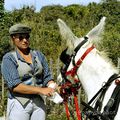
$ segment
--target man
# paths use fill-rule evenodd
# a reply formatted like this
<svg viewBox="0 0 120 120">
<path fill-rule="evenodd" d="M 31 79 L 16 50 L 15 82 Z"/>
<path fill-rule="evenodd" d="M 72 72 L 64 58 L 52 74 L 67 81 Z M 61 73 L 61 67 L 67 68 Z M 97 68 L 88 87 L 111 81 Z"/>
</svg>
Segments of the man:
<svg viewBox="0 0 120 120">
<path fill-rule="evenodd" d="M 46 111 L 44 102 L 41 96 L 43 95 L 47 96 L 51 96 L 52 95 L 54 91 L 55 85 L 52 75 L 45 57 L 40 51 L 31 49 L 30 46 L 30 38 L 31 28 L 23 24 L 17 24 L 10 27 L 9 32 L 12 41 L 15 48 L 14 51 L 11 51 L 5 54 L 3 57 L 1 68 L 2 75 L 7 85 L 9 91 L 7 109 L 7 120 L 45 120 L 45 113 Z M 48 87 L 48 86 L 52 84 L 53 84 L 54 88 Z"/>
</svg>

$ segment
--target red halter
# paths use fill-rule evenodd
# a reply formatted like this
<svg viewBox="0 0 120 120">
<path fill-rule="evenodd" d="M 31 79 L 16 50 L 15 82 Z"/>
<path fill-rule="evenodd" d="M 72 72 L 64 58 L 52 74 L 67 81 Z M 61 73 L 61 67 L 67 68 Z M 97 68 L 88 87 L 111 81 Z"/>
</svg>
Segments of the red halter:
<svg viewBox="0 0 120 120">
<path fill-rule="evenodd" d="M 95 48 L 93 44 L 92 46 L 85 51 L 85 52 L 77 62 L 75 66 L 70 70 L 66 72 L 66 76 L 71 75 L 73 77 L 74 77 L 77 71 L 77 70 L 83 61 L 86 56 Z"/>
<path fill-rule="evenodd" d="M 77 80 L 74 78 L 76 74 L 77 70 L 86 56 L 95 48 L 92 44 L 92 46 L 85 51 L 85 52 L 77 62 L 73 68 L 65 73 L 67 77 L 69 74 L 73 79 L 75 83 L 80 82 L 80 80 Z M 79 88 L 77 88 L 72 91 L 74 95 L 74 100 L 76 112 L 78 120 L 81 120 L 82 119 L 80 109 L 79 108 L 77 95 L 78 91 Z M 67 101 L 64 101 L 65 107 L 66 108 L 66 112 L 68 120 L 70 120 L 70 113 L 68 108 Z M 63 86 L 63 91 L 65 87 L 66 86 Z"/>
</svg>

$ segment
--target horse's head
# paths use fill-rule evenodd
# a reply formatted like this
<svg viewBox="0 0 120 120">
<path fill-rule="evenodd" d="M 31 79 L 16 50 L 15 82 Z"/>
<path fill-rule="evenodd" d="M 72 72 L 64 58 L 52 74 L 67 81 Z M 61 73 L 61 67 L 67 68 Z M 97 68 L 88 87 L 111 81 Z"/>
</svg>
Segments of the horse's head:
<svg viewBox="0 0 120 120">
<path fill-rule="evenodd" d="M 74 49 L 78 46 L 79 43 L 83 41 L 83 40 L 87 38 L 88 39 L 88 43 L 90 43 L 94 42 L 98 40 L 100 40 L 101 36 L 101 32 L 102 33 L 104 28 L 105 22 L 106 17 L 103 17 L 100 21 L 100 23 L 96 26 L 87 34 L 82 38 L 79 38 L 73 34 L 73 33 L 63 20 L 59 19 L 57 21 L 58 25 L 60 29 L 60 32 L 62 37 L 66 42 L 67 48 L 68 48 L 66 52 L 66 53 L 70 55 L 74 53 Z"/>
<path fill-rule="evenodd" d="M 91 78 L 91 82 L 93 80 L 98 82 L 98 84 L 99 88 L 102 83 L 101 81 L 107 81 L 109 77 L 110 73 L 112 76 L 113 72 L 116 72 L 116 70 L 114 70 L 112 65 L 107 61 L 106 61 L 107 59 L 102 58 L 102 57 L 96 49 L 94 49 L 93 43 L 97 43 L 101 38 L 102 37 L 101 35 L 103 32 L 106 17 L 103 17 L 100 21 L 98 25 L 97 25 L 83 37 L 82 38 L 78 38 L 78 37 L 74 35 L 70 28 L 67 26 L 65 22 L 60 19 L 57 20 L 60 30 L 61 35 L 64 40 L 63 42 L 66 41 L 66 43 L 67 49 L 62 53 L 60 58 L 65 58 L 63 59 L 62 60 L 65 65 L 65 61 L 67 64 L 67 68 L 65 68 L 67 72 L 73 69 L 76 69 L 75 67 L 77 67 L 77 68 L 76 72 L 78 73 L 73 73 L 71 74 L 75 74 L 79 76 L 82 83 L 82 84 L 86 84 L 86 81 Z M 103 76 L 103 73 L 107 71 L 104 70 L 107 70 L 108 74 L 105 76 Z M 99 81 L 97 81 L 98 77 L 100 77 Z M 69 58 L 69 61 L 65 60 Z M 92 74 L 92 79 L 91 77 Z M 72 72 L 74 72 L 73 70 Z M 92 50 L 93 49 L 95 50 Z"/>
<path fill-rule="evenodd" d="M 93 44 L 93 43 L 97 43 L 101 38 L 102 37 L 101 35 L 103 32 L 106 17 L 103 17 L 100 21 L 98 25 L 97 25 L 83 37 L 81 38 L 76 37 L 70 29 L 66 24 L 65 22 L 64 22 L 60 19 L 57 20 L 60 30 L 61 35 L 64 40 L 63 42 L 66 41 L 66 43 L 67 49 L 62 53 L 60 58 L 65 58 L 63 59 L 62 60 L 65 65 L 65 62 L 67 63 L 67 67 L 65 69 L 68 74 L 66 75 L 68 76 L 71 74 L 73 77 L 73 74 L 78 76 L 81 81 L 82 85 L 86 85 L 87 86 L 88 81 L 95 84 L 97 80 L 96 88 L 98 88 L 99 89 L 103 83 L 103 82 L 107 81 L 112 74 L 117 73 L 117 71 L 115 67 L 111 63 L 109 59 L 102 56 L 98 50 L 94 49 L 95 48 Z M 64 60 L 68 59 L 68 61 L 66 61 Z M 91 86 L 90 86 L 91 88 L 93 87 Z M 77 73 L 74 73 L 75 72 Z M 104 74 L 105 73 L 107 74 Z M 86 88 L 87 90 L 87 87 Z"/>
<path fill-rule="evenodd" d="M 64 39 L 64 43 L 66 43 L 67 48 L 63 51 L 60 57 L 61 61 L 67 66 L 67 69 L 70 64 L 70 61 L 72 66 L 73 64 L 73 62 L 71 62 L 71 59 L 73 55 L 79 51 L 80 52 L 78 56 L 79 57 L 83 54 L 88 47 L 94 42 L 98 41 L 102 37 L 101 35 L 103 32 L 104 27 L 105 23 L 105 19 L 107 18 L 103 17 L 100 21 L 98 25 L 93 28 L 90 32 L 83 37 L 81 38 L 77 38 L 79 37 L 75 36 L 71 30 L 66 24 L 63 20 L 59 19 L 57 20 L 59 28 L 60 28 L 60 32 L 63 39 Z M 57 80 L 60 81 L 62 80 Z"/>
<path fill-rule="evenodd" d="M 57 20 L 60 30 L 60 32 L 62 36 L 62 38 L 66 41 L 67 49 L 64 50 L 61 55 L 60 58 L 63 62 L 65 65 L 62 72 L 60 73 L 63 73 L 58 76 L 58 81 L 61 82 L 63 77 L 66 80 L 72 81 L 71 82 L 72 84 L 76 83 L 80 82 L 82 85 L 88 98 L 88 101 L 92 99 L 97 93 L 105 83 L 111 79 L 111 75 L 112 77 L 117 73 L 118 73 L 117 69 L 113 66 L 109 60 L 110 59 L 105 59 L 98 51 L 94 46 L 93 43 L 97 43 L 101 38 L 102 37 L 101 35 L 103 31 L 105 23 L 105 17 L 103 17 L 100 21 L 98 25 L 96 26 L 89 32 L 84 37 L 80 38 L 76 37 L 72 32 L 68 26 L 60 19 Z M 114 89 L 116 86 L 114 82 L 113 82 L 109 88 L 108 88 L 106 93 L 105 94 L 103 102 L 102 110 L 108 102 L 108 101 L 113 93 L 110 91 L 114 91 Z M 113 120 L 118 120 L 120 117 L 120 107 L 116 116 L 116 119 Z M 77 82 L 76 81 L 75 82 L 76 78 L 80 80 Z"/>
</svg>

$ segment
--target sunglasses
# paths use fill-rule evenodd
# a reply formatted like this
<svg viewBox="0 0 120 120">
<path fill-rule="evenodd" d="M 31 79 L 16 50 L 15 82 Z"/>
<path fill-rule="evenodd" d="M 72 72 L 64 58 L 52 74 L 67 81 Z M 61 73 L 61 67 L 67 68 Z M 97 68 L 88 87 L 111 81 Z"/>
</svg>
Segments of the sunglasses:
<svg viewBox="0 0 120 120">
<path fill-rule="evenodd" d="M 27 40 L 31 37 L 30 36 L 29 34 L 20 34 L 14 37 L 18 38 L 21 42 L 24 38 L 25 39 Z"/>
</svg>

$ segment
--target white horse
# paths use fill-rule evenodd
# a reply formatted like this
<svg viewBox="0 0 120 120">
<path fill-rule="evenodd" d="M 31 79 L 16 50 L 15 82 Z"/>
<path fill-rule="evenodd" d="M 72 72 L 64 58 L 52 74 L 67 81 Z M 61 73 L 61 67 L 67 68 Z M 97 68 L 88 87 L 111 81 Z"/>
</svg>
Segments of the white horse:
<svg viewBox="0 0 120 120">
<path fill-rule="evenodd" d="M 95 95 L 103 86 L 109 80 L 111 76 L 115 74 L 115 73 L 118 74 L 118 72 L 117 68 L 115 68 L 108 58 L 103 56 L 97 49 L 93 47 L 94 48 L 90 47 L 96 42 L 96 43 L 100 41 L 101 35 L 102 32 L 103 34 L 103 31 L 105 23 L 105 17 L 103 17 L 100 21 L 100 23 L 91 30 L 85 37 L 81 38 L 76 37 L 72 32 L 70 29 L 63 20 L 59 19 L 57 21 L 60 31 L 63 40 L 64 39 L 66 42 L 66 44 L 68 48 L 66 52 L 67 54 L 72 55 L 73 55 L 75 51 L 74 51 L 77 46 L 85 40 L 86 37 L 87 39 L 87 41 L 83 44 L 81 45 L 80 49 L 77 50 L 76 54 L 73 59 L 74 59 L 75 63 L 75 64 L 82 59 L 81 61 L 82 61 L 80 65 L 78 65 L 78 67 L 76 71 L 76 74 L 80 80 L 84 90 L 88 98 L 88 101 L 90 101 Z M 106 92 L 103 100 L 102 107 L 100 112 L 102 113 L 112 94 L 116 86 L 115 81 L 112 81 L 111 85 L 108 88 Z M 115 120 L 120 120 L 120 107 L 119 105 L 117 113 L 114 119 Z M 72 60 L 71 61 L 68 67 L 67 72 L 72 70 L 70 69 L 74 68 L 74 66 Z M 83 60 L 81 57 L 85 54 L 87 54 Z M 94 103 L 89 106 L 95 106 L 95 103 Z M 87 51 L 88 51 L 88 53 L 84 53 Z M 62 78 L 60 77 L 60 75 L 58 79 Z M 90 50 L 90 51 L 88 50 L 89 48 Z M 120 78 L 117 79 L 120 80 Z M 104 120 L 103 118 L 102 120 Z"/>
</svg>

